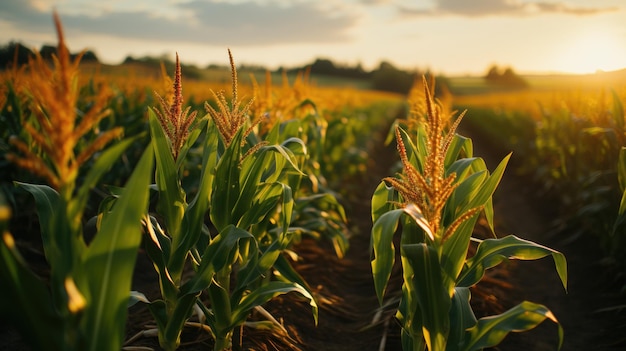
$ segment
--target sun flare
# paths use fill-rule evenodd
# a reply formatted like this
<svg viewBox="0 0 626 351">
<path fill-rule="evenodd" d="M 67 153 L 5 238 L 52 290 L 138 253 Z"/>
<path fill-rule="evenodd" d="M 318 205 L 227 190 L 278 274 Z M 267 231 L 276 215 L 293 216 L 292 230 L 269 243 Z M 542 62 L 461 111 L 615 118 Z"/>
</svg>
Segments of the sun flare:
<svg viewBox="0 0 626 351">
<path fill-rule="evenodd" d="M 559 70 L 572 73 L 594 73 L 598 71 L 607 71 L 616 70 L 622 68 L 626 65 L 626 51 L 623 46 L 616 37 L 610 36 L 603 32 L 589 32 L 572 39 L 561 57 L 561 66 Z"/>
</svg>

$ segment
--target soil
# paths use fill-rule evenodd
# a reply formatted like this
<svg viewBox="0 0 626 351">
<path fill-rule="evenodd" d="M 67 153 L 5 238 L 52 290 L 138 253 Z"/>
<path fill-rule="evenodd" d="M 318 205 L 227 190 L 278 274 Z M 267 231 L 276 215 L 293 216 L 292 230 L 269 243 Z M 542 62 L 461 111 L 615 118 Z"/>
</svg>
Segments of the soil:
<svg viewBox="0 0 626 351">
<path fill-rule="evenodd" d="M 498 236 L 513 234 L 535 241 L 563 252 L 567 257 L 569 269 L 569 280 L 567 292 L 562 287 L 550 258 L 526 262 L 510 262 L 490 271 L 484 280 L 472 291 L 473 305 L 478 315 L 497 313 L 526 300 L 544 304 L 552 310 L 565 329 L 563 351 L 586 350 L 626 350 L 626 315 L 620 310 L 611 307 L 624 305 L 624 297 L 619 295 L 619 286 L 613 285 L 612 272 L 602 263 L 602 253 L 593 238 L 583 236 L 569 241 L 567 233 L 554 234 L 549 205 L 534 197 L 532 184 L 509 169 L 494 196 L 495 214 Z M 272 301 L 266 308 L 285 325 L 290 337 L 244 328 L 236 331 L 233 350 L 400 350 L 399 329 L 392 308 L 381 309 L 375 296 L 370 270 L 369 237 L 371 226 L 369 202 L 374 189 L 383 177 L 391 174 L 389 170 L 396 160 L 395 147 L 383 146 L 382 142 L 371 143 L 377 147 L 370 151 L 371 158 L 365 178 L 353 180 L 359 192 L 345 200 L 351 235 L 351 245 L 346 257 L 340 259 L 335 256 L 331 244 L 306 238 L 295 247 L 301 259 L 293 264 L 313 289 L 320 306 L 319 324 L 315 326 L 308 304 L 292 294 L 285 295 Z M 558 345 L 557 328 L 554 323 L 545 322 L 533 330 L 525 333 L 511 333 L 495 350 L 556 350 Z M 151 297 L 158 297 L 158 290 L 144 290 L 154 286 L 156 277 L 149 261 L 140 253 L 138 259 L 133 288 L 145 292 Z M 146 307 L 136 306 L 130 310 L 127 331 L 128 338 L 149 328 L 153 321 Z M 485 158 L 489 169 L 493 169 L 506 152 L 495 148 L 469 132 L 463 131 L 475 141 L 474 155 Z M 210 350 L 212 341 L 207 333 L 190 328 L 185 330 L 181 350 Z M 19 336 L 7 326 L 0 326 L 0 350 L 25 350 Z M 140 336 L 128 345 L 158 349 L 158 343 L 155 336 Z M 395 277 L 389 285 L 397 287 L 402 283 Z"/>
</svg>

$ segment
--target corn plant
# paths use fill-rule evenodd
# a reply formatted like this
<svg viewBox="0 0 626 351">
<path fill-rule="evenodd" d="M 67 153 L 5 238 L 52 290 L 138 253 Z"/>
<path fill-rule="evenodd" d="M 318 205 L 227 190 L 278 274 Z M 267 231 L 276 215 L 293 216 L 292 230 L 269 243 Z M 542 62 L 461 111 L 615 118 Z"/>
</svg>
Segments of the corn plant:
<svg viewBox="0 0 626 351">
<path fill-rule="evenodd" d="M 615 180 L 615 161 L 618 157 L 619 149 L 625 143 L 624 112 L 619 95 L 614 91 L 611 96 L 602 92 L 564 95 L 557 101 L 539 103 L 541 112 L 534 122 L 530 116 L 524 117 L 533 122 L 534 138 L 523 159 L 525 171 L 535 178 L 539 190 L 560 203 L 558 216 L 555 221 L 559 230 L 568 232 L 569 236 L 591 233 L 599 235 L 601 245 L 610 252 L 611 241 L 605 234 L 611 232 L 611 226 L 615 219 L 613 210 L 619 201 L 621 193 Z"/>
<path fill-rule="evenodd" d="M 619 186 L 622 193 L 620 204 L 618 210 L 618 214 L 611 233 L 611 241 L 612 255 L 616 258 L 623 258 L 619 263 L 623 270 L 626 264 L 623 259 L 626 246 L 626 238 L 624 237 L 626 234 L 626 147 L 622 147 L 620 151 L 617 168 Z"/>
<path fill-rule="evenodd" d="M 0 301 L 2 316 L 12 320 L 34 349 L 67 350 L 115 350 L 120 348 L 124 337 L 124 325 L 132 275 L 137 249 L 141 240 L 141 219 L 147 208 L 149 180 L 153 161 L 152 148 L 146 150 L 115 205 L 111 210 L 101 214 L 96 235 L 90 242 L 86 242 L 81 223 L 90 191 L 133 140 L 127 139 L 103 150 L 105 145 L 120 135 L 121 129 L 115 128 L 101 133 L 92 140 L 85 140 L 84 136 L 108 115 L 104 105 L 108 96 L 104 89 L 95 97 L 93 106 L 79 119 L 76 111 L 77 83 L 77 69 L 80 57 L 71 63 L 64 40 L 60 20 L 55 14 L 54 18 L 59 41 L 53 69 L 38 54 L 29 64 L 31 78 L 27 88 L 32 98 L 29 109 L 33 115 L 22 124 L 30 144 L 18 137 L 12 137 L 9 142 L 19 151 L 7 154 L 7 159 L 45 179 L 49 185 L 16 182 L 17 186 L 34 196 L 39 219 L 44 253 L 50 271 L 47 284 L 29 266 L 21 255 L 14 237 L 4 228 L 0 245 L 0 280 L 5 294 Z M 79 183 L 80 167 L 97 151 L 101 153 Z M 2 207 L 2 221 L 6 220 L 6 209 Z"/>
<path fill-rule="evenodd" d="M 264 92 L 254 81 L 255 99 L 250 108 L 253 114 L 264 117 L 259 121 L 259 142 L 277 143 L 295 137 L 306 145 L 306 154 L 298 158 L 298 167 L 306 176 L 291 176 L 291 184 L 295 206 L 291 230 L 297 237 L 293 239 L 298 242 L 300 235 L 306 235 L 319 239 L 327 239 L 332 242 L 338 257 L 342 257 L 348 248 L 348 239 L 346 235 L 346 224 L 347 220 L 344 209 L 327 182 L 327 172 L 320 166 L 323 161 L 329 124 L 321 113 L 317 104 L 308 97 L 307 75 L 299 74 L 291 87 L 284 75 L 282 89 L 272 89 L 271 76 L 267 73 Z"/>
<path fill-rule="evenodd" d="M 215 339 L 214 350 L 230 349 L 234 329 L 245 323 L 250 313 L 272 298 L 288 292 L 298 292 L 310 301 L 315 319 L 317 318 L 317 307 L 306 284 L 281 254 L 289 245 L 291 236 L 288 230 L 293 214 L 294 202 L 289 178 L 303 176 L 297 165 L 297 155 L 304 156 L 307 148 L 300 140 L 292 138 L 280 144 L 249 144 L 252 127 L 248 114 L 249 104 L 242 106 L 237 94 L 237 78 L 232 56 L 230 56 L 233 82 L 232 101 L 230 105 L 222 92 L 214 93 L 218 108 L 205 104 L 210 119 L 196 120 L 195 113 L 182 108 L 182 86 L 180 65 L 177 58 L 172 104 L 168 104 L 163 98 L 161 111 L 149 110 L 151 136 L 156 156 L 157 216 L 153 216 L 147 224 L 149 235 L 146 246 L 147 251 L 159 276 L 162 299 L 149 301 L 140 293 L 134 294 L 139 300 L 147 303 L 157 323 L 159 342 L 164 350 L 175 350 L 179 345 L 182 328 L 189 324 L 195 305 L 196 316 Z M 186 192 L 181 185 L 185 155 L 198 139 L 203 153 L 200 176 L 192 202 L 187 202 Z M 272 316 L 269 321 L 257 324 L 281 329 Z M 204 221 L 207 214 L 216 233 L 211 233 Z M 208 297 L 208 306 L 198 298 L 203 291 Z M 280 272 L 279 279 L 270 279 L 274 271 Z M 193 272 L 184 271 L 186 266 L 192 266 Z"/>
<path fill-rule="evenodd" d="M 526 301 L 499 315 L 486 317 L 477 320 L 470 305 L 470 287 L 478 283 L 486 271 L 507 259 L 537 259 L 550 255 L 554 259 L 557 271 L 565 287 L 567 282 L 566 261 L 561 253 L 535 243 L 513 236 L 482 240 L 472 239 L 471 235 L 479 214 L 483 212 L 493 231 L 493 209 L 491 198 L 501 178 L 509 156 L 490 174 L 481 158 L 473 157 L 471 140 L 454 134 L 462 115 L 445 132 L 447 117 L 440 104 L 436 104 L 424 79 L 424 103 L 415 103 L 406 127 L 398 125 L 395 130 L 396 143 L 404 171 L 399 176 L 384 178 L 372 197 L 372 215 L 373 223 L 371 245 L 373 249 L 372 268 L 376 293 L 381 305 L 394 263 L 394 233 L 399 232 L 403 283 L 396 317 L 402 327 L 402 345 L 404 350 L 476 350 L 497 345 L 509 331 L 527 331 L 548 318 L 558 324 L 560 344 L 562 340 L 562 329 L 555 316 L 544 306 Z M 479 242 L 475 254 L 468 259 L 468 249 L 471 241 Z"/>
</svg>

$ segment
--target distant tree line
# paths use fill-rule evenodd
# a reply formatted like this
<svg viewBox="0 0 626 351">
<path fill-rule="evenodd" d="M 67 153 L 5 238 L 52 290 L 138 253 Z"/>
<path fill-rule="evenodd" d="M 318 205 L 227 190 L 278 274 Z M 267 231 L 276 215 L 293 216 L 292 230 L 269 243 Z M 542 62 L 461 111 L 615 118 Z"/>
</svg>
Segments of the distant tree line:
<svg viewBox="0 0 626 351">
<path fill-rule="evenodd" d="M 6 45 L 0 47 L 0 69 L 5 69 L 16 64 L 19 66 L 27 63 L 30 56 L 34 56 L 34 52 L 29 48 L 20 43 L 11 41 Z M 43 59 L 51 59 L 53 55 L 57 53 L 57 47 L 50 45 L 44 45 L 38 50 Z M 99 61 L 96 55 L 93 51 L 88 50 L 84 52 L 81 61 L 88 62 L 99 62 Z M 75 53 L 71 53 L 71 58 L 73 59 L 79 54 Z"/>
<path fill-rule="evenodd" d="M 416 78 L 423 74 L 417 71 L 408 71 L 397 68 L 391 63 L 386 61 L 382 61 L 377 68 L 370 71 L 365 70 L 360 63 L 353 66 L 335 64 L 334 62 L 328 59 L 318 58 L 312 64 L 289 69 L 288 72 L 301 71 L 306 69 L 310 69 L 311 74 L 339 77 L 368 81 L 371 85 L 371 89 L 400 93 L 404 94 L 408 93 Z"/>
<path fill-rule="evenodd" d="M 289 73 L 303 71 L 309 69 L 312 75 L 324 75 L 365 81 L 373 89 L 398 93 L 407 94 L 417 78 L 423 75 L 429 75 L 429 72 L 421 72 L 417 70 L 405 70 L 398 68 L 388 61 L 382 61 L 374 70 L 366 71 L 359 62 L 354 66 L 337 64 L 329 59 L 319 58 L 312 63 L 303 66 L 286 69 L 279 67 L 279 71 L 285 70 Z M 6 69 L 14 64 L 21 65 L 27 63 L 30 56 L 34 55 L 33 51 L 20 43 L 11 42 L 7 45 L 0 47 L 0 69 Z M 166 55 L 158 57 L 146 56 L 138 58 L 127 56 L 121 64 L 139 64 L 157 69 L 163 64 L 168 71 L 173 70 L 174 62 Z M 187 77 L 196 78 L 202 77 L 202 69 L 192 65 L 182 65 Z M 38 51 L 44 59 L 50 59 L 56 52 L 56 46 L 45 45 Z M 100 62 L 94 51 L 86 51 L 83 55 L 82 61 Z M 264 67 L 253 65 L 239 67 L 248 71 L 266 71 Z M 229 69 L 228 67 L 211 64 L 206 68 L 220 68 Z"/>
<path fill-rule="evenodd" d="M 506 88 L 524 88 L 528 87 L 528 83 L 520 76 L 515 73 L 511 67 L 502 68 L 496 65 L 492 65 L 488 70 L 487 74 L 484 77 L 485 81 L 489 84 L 495 85 Z"/>
</svg>

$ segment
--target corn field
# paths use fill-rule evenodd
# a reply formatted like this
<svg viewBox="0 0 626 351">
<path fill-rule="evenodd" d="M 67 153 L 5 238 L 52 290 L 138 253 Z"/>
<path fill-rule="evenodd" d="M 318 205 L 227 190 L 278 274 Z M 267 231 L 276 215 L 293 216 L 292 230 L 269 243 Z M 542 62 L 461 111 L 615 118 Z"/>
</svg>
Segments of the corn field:
<svg viewBox="0 0 626 351">
<path fill-rule="evenodd" d="M 379 92 L 316 86 L 308 71 L 293 77 L 272 75 L 239 77 L 235 52 L 225 51 L 224 60 L 229 63 L 228 82 L 186 79 L 177 54 L 174 68 L 147 74 L 138 70 L 108 73 L 69 57 L 60 19 L 54 15 L 59 47 L 51 63 L 37 54 L 25 65 L 0 71 L 0 232 L 0 309 L 3 323 L 20 336 L 21 343 L 35 350 L 241 350 L 246 349 L 279 350 L 344 349 L 349 341 L 355 349 L 390 350 L 479 350 L 497 347 L 509 333 L 528 331 L 543 323 L 555 326 L 553 349 L 560 349 L 568 333 L 549 305 L 521 299 L 506 307 L 495 303 L 487 287 L 494 282 L 512 296 L 519 287 L 500 282 L 492 272 L 506 272 L 508 262 L 545 259 L 560 285 L 546 287 L 568 291 L 568 263 L 564 253 L 517 235 L 500 234 L 493 197 L 508 167 L 532 180 L 538 195 L 559 203 L 552 227 L 557 235 L 596 236 L 616 272 L 625 272 L 626 196 L 626 140 L 623 90 L 531 97 L 538 102 L 531 108 L 500 96 L 475 101 L 447 95 L 433 96 L 437 80 L 420 77 L 408 97 Z M 474 140 L 461 134 L 467 129 L 505 150 L 493 170 L 474 150 Z M 332 294 L 334 286 L 352 278 L 352 296 Z M 347 338 L 345 343 L 315 332 L 333 329 Z M 358 294 L 366 301 L 356 311 L 345 306 Z M 326 268 L 315 277 L 311 271 Z"/>
</svg>

